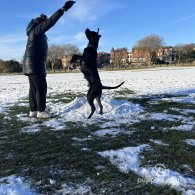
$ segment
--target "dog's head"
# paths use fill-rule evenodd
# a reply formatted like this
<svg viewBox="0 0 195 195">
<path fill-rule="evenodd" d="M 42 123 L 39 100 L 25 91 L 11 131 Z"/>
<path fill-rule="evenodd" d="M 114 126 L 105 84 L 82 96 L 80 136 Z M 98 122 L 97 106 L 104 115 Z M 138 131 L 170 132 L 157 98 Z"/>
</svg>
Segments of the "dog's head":
<svg viewBox="0 0 195 195">
<path fill-rule="evenodd" d="M 96 48 L 98 48 L 99 38 L 100 40 L 101 35 L 99 35 L 99 27 L 97 32 L 93 31 L 91 31 L 87 28 L 85 31 L 86 36 L 89 41 L 89 45 L 94 46 Z"/>
</svg>

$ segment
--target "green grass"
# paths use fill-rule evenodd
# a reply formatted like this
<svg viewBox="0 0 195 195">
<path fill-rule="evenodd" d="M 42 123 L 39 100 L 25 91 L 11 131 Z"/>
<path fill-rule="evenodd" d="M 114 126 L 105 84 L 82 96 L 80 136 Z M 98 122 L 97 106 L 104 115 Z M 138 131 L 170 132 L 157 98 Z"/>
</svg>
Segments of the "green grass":
<svg viewBox="0 0 195 195">
<path fill-rule="evenodd" d="M 116 91 L 115 94 L 118 95 L 122 95 L 122 96 L 134 94 L 136 93 L 134 91 L 127 88 L 125 88 L 119 91 Z"/>
<path fill-rule="evenodd" d="M 56 102 L 59 102 L 68 103 L 75 99 L 77 97 L 83 97 L 87 95 L 83 93 L 76 93 L 68 92 L 70 93 L 61 94 L 57 94 L 50 97 L 51 99 L 52 100 Z"/>
<path fill-rule="evenodd" d="M 52 131 L 50 127 L 41 126 L 41 131 L 34 133 L 22 133 L 21 129 L 32 124 L 28 121 L 18 121 L 17 114 L 28 114 L 28 107 L 22 106 L 16 106 L 11 108 L 8 115 L 12 119 L 4 119 L 4 115 L 0 113 L 0 174 L 2 178 L 13 174 L 30 179 L 32 183 L 32 187 L 36 189 L 39 194 L 52 194 L 61 189 L 61 185 L 65 183 L 75 186 L 78 184 L 85 184 L 89 186 L 94 194 L 149 194 L 156 195 L 161 194 L 174 195 L 182 194 L 167 186 L 162 187 L 144 183 L 138 183 L 139 176 L 132 172 L 128 173 L 121 173 L 118 168 L 111 164 L 109 160 L 97 154 L 99 152 L 113 149 L 113 150 L 145 144 L 150 144 L 152 149 L 143 151 L 141 155 L 145 157 L 141 161 L 142 166 L 147 167 L 154 166 L 159 163 L 163 164 L 170 169 L 178 172 L 188 177 L 194 175 L 195 165 L 195 147 L 186 144 L 182 140 L 189 139 L 195 139 L 195 135 L 194 131 L 182 132 L 174 130 L 170 130 L 171 127 L 180 125 L 181 121 L 156 121 L 149 118 L 133 124 L 121 124 L 121 128 L 127 131 L 133 131 L 133 134 L 120 134 L 115 137 L 106 136 L 99 138 L 91 134 L 100 129 L 100 124 L 108 121 L 102 121 L 98 124 L 82 126 L 82 122 L 78 123 L 72 122 L 65 123 L 66 128 L 59 131 Z M 184 104 L 164 101 L 162 98 L 171 96 L 165 95 L 145 96 L 130 98 L 125 96 L 133 94 L 131 90 L 125 89 L 116 93 L 117 99 L 125 99 L 133 103 L 140 104 L 144 109 L 145 114 L 158 113 L 163 113 L 166 109 L 168 114 L 174 114 L 183 115 L 178 111 L 171 110 L 171 108 L 186 109 L 195 109 L 195 105 L 191 104 Z M 60 94 L 50 97 L 51 100 L 60 101 L 67 103 L 71 101 L 76 97 L 83 97 L 83 94 L 65 93 L 67 94 Z M 170 146 L 158 145 L 150 141 L 150 139 L 159 139 Z M 188 164 L 193 170 L 184 169 L 182 165 Z M 50 185 L 49 179 L 55 180 L 57 183 Z M 42 124 L 43 120 L 37 120 L 36 124 Z M 164 128 L 169 129 L 169 131 L 163 131 Z M 97 170 L 98 165 L 103 168 Z M 82 139 L 77 141 L 74 138 Z M 154 100 L 156 104 L 151 104 Z M 88 137 L 90 139 L 81 140 Z M 90 150 L 81 150 L 85 148 Z"/>
</svg>

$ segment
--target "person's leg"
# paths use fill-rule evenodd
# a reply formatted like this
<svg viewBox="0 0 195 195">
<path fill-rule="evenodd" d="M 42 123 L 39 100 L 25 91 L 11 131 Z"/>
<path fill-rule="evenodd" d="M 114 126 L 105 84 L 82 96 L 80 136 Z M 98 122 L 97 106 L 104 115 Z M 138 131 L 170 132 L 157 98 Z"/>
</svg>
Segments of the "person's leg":
<svg viewBox="0 0 195 195">
<path fill-rule="evenodd" d="M 37 88 L 37 96 L 38 106 L 37 104 L 38 111 L 42 112 L 45 111 L 46 107 L 46 102 L 47 86 L 46 77 L 42 76 L 40 77 L 39 78 Z"/>
<path fill-rule="evenodd" d="M 31 81 L 31 88 L 33 92 L 34 93 L 29 93 L 30 98 L 31 102 L 31 104 L 32 106 L 34 101 L 35 102 L 34 105 L 36 105 L 36 109 L 33 109 L 37 111 L 38 112 L 30 112 L 29 116 L 34 117 L 40 118 L 44 119 L 53 117 L 53 114 L 49 113 L 50 112 L 45 111 L 46 107 L 46 102 L 47 86 L 46 77 L 42 76 L 35 75 L 31 75 L 29 81 L 30 83 Z"/>
<path fill-rule="evenodd" d="M 45 111 L 46 107 L 46 99 L 47 87 L 46 78 L 43 76 L 41 76 L 33 75 L 33 82 L 35 86 L 36 90 L 36 97 L 37 107 L 37 111 L 41 112 Z"/>
<path fill-rule="evenodd" d="M 29 91 L 29 97 L 30 111 L 33 112 L 37 111 L 37 107 L 36 92 L 36 87 L 34 83 L 34 80 L 33 75 L 29 75 L 28 77 L 29 81 L 29 86 L 30 84 Z"/>
<path fill-rule="evenodd" d="M 36 87 L 36 92 L 37 108 L 37 118 L 41 118 L 44 119 L 53 117 L 53 114 L 50 113 L 44 110 L 46 110 L 46 102 L 47 86 L 46 77 L 42 76 L 34 76 L 34 80 L 33 80 Z"/>
</svg>

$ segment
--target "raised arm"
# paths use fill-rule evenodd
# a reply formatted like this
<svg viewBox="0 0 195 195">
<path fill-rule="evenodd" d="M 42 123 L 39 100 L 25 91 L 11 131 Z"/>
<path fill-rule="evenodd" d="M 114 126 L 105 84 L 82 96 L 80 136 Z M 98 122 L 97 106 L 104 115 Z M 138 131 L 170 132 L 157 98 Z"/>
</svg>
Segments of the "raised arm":
<svg viewBox="0 0 195 195">
<path fill-rule="evenodd" d="M 75 2 L 73 1 L 67 1 L 62 8 L 58 10 L 50 17 L 36 26 L 34 30 L 34 33 L 37 34 L 45 33 L 48 30 L 55 25 L 55 24 L 64 13 L 64 12 L 69 10 Z"/>
</svg>

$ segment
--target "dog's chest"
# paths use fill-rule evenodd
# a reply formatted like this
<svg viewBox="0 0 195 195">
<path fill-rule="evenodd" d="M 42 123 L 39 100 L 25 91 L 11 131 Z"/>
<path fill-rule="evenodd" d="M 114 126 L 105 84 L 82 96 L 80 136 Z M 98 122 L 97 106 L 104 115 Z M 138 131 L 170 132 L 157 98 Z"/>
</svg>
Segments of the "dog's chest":
<svg viewBox="0 0 195 195">
<path fill-rule="evenodd" d="M 83 55 L 85 56 L 87 60 L 85 61 L 93 61 L 94 62 L 95 61 L 96 63 L 97 59 L 97 50 L 91 47 L 86 47 L 88 48 L 85 48 Z"/>
</svg>

